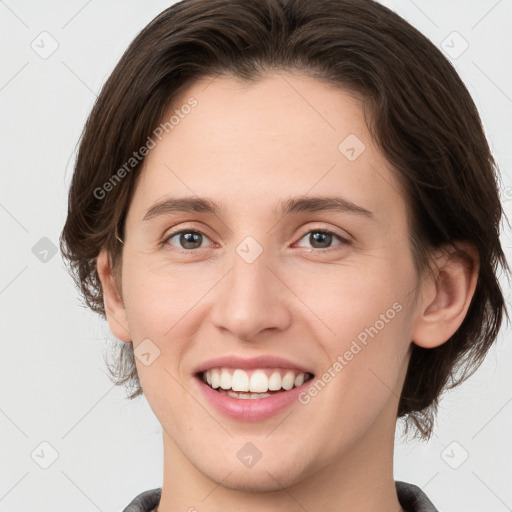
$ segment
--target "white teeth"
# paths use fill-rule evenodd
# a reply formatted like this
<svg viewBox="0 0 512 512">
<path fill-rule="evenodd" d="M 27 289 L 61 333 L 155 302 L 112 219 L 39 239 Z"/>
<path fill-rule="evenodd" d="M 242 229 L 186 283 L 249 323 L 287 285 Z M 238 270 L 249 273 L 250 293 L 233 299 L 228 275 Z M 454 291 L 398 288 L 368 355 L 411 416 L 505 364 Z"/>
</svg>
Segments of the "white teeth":
<svg viewBox="0 0 512 512">
<path fill-rule="evenodd" d="M 242 369 L 214 368 L 203 372 L 203 378 L 213 389 L 225 390 L 227 395 L 239 398 L 262 398 L 262 395 L 269 391 L 290 390 L 294 387 L 301 386 L 308 377 L 308 374 L 294 370 L 288 370 L 284 373 L 283 371 L 275 370 L 268 376 L 269 371 L 264 369 L 257 369 L 248 373 Z M 258 395 L 251 395 L 251 393 L 257 393 Z M 238 392 L 243 392 L 243 395 Z"/>
<path fill-rule="evenodd" d="M 305 375 L 302 373 L 297 375 L 294 381 L 294 386 L 297 387 L 303 384 L 304 383 Z"/>
<path fill-rule="evenodd" d="M 220 372 L 216 369 L 214 369 L 206 373 L 208 379 L 208 374 L 212 375 L 211 376 L 211 384 L 212 388 L 216 389 L 219 388 L 220 384 Z"/>
<path fill-rule="evenodd" d="M 281 389 L 281 376 L 279 372 L 273 372 L 271 376 L 270 377 L 268 387 L 269 390 L 277 390 Z"/>
<path fill-rule="evenodd" d="M 269 397 L 272 395 L 268 393 L 239 393 L 231 391 L 227 391 L 221 390 L 220 392 L 228 395 L 234 398 L 243 399 L 257 399 Z"/>
<path fill-rule="evenodd" d="M 263 371 L 258 370 L 253 373 L 250 379 L 249 389 L 251 392 L 262 393 L 268 391 L 268 379 Z"/>
<path fill-rule="evenodd" d="M 232 380 L 231 375 L 227 372 L 223 370 L 222 371 L 220 377 L 220 386 L 221 388 L 226 390 L 230 389 L 232 384 Z"/>
<path fill-rule="evenodd" d="M 246 372 L 242 370 L 239 369 L 235 370 L 231 379 L 231 389 L 234 391 L 238 391 L 249 392 L 249 378 Z"/>
<path fill-rule="evenodd" d="M 294 372 L 288 371 L 290 372 L 287 372 L 282 380 L 282 386 L 285 390 L 289 390 L 293 388 L 295 377 L 295 376 Z"/>
</svg>

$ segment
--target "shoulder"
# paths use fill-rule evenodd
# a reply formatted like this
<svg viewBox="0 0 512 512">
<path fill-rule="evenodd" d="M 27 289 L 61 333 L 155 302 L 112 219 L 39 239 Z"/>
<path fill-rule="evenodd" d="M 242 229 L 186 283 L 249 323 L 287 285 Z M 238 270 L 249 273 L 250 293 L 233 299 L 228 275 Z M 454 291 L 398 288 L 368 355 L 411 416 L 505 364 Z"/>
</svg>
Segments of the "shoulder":
<svg viewBox="0 0 512 512">
<path fill-rule="evenodd" d="M 145 491 L 136 496 L 128 505 L 122 512 L 149 512 L 155 508 L 159 504 L 162 488 L 156 488 L 154 489 Z"/>
<path fill-rule="evenodd" d="M 413 484 L 401 481 L 395 481 L 395 485 L 399 502 L 400 502 L 401 506 L 405 508 L 407 512 L 438 512 L 437 508 L 433 504 L 421 488 Z"/>
</svg>

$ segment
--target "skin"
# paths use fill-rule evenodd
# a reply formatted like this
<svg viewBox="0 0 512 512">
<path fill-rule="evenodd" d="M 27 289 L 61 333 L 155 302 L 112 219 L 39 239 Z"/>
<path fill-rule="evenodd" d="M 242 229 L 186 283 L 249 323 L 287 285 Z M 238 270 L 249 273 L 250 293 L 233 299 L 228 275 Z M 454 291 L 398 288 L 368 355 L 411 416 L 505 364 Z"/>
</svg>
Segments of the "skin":
<svg viewBox="0 0 512 512">
<path fill-rule="evenodd" d="M 145 396 L 163 428 L 164 478 L 159 512 L 185 511 L 193 507 L 201 512 L 235 511 L 401 511 L 393 481 L 393 446 L 397 408 L 413 343 L 429 349 L 444 343 L 462 323 L 476 286 L 477 262 L 473 248 L 465 246 L 475 265 L 472 269 L 459 260 L 439 253 L 435 269 L 421 278 L 416 273 L 408 240 L 409 219 L 407 206 L 390 166 L 373 142 L 366 126 L 360 99 L 301 74 L 272 73 L 250 85 L 226 76 L 197 81 L 174 100 L 170 113 L 193 96 L 199 105 L 151 150 L 145 160 L 127 216 L 120 283 L 113 278 L 107 252 L 102 250 L 97 260 L 110 330 L 118 339 L 138 345 L 148 337 L 161 353 L 148 367 L 136 359 L 138 373 Z M 225 417 L 212 408 L 196 387 L 192 371 L 203 361 L 225 355 L 251 357 L 264 354 L 280 356 L 310 368 L 318 379 L 367 327 L 371 326 L 396 303 L 403 307 L 308 404 L 295 403 L 277 415 L 261 422 L 246 422 Z M 280 217 L 271 212 L 281 200 L 298 195 L 339 195 L 373 212 L 372 218 L 348 212 L 302 212 Z M 143 222 L 146 211 L 165 195 L 208 197 L 226 207 L 219 216 L 201 213 L 174 213 Z M 365 143 L 365 150 L 352 162 L 337 147 L 351 133 Z M 235 249 L 249 235 L 264 249 L 252 264 L 241 258 Z M 240 462 L 236 453 L 249 441 L 261 451 L 263 457 L 250 469 Z M 177 236 L 160 245 L 171 233 L 184 228 L 205 234 L 192 250 Z M 311 234 L 326 228 L 351 241 L 348 245 L 336 237 L 315 247 Z"/>
</svg>

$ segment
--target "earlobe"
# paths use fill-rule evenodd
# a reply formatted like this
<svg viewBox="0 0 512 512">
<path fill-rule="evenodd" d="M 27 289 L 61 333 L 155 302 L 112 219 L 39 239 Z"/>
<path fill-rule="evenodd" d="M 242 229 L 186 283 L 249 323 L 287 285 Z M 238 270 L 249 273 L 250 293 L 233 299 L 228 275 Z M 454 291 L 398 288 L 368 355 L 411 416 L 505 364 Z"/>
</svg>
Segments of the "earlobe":
<svg viewBox="0 0 512 512">
<path fill-rule="evenodd" d="M 112 333 L 117 339 L 127 342 L 131 342 L 132 340 L 127 319 L 126 310 L 121 296 L 117 288 L 111 267 L 107 251 L 104 247 L 100 252 L 97 259 L 97 270 L 102 285 L 104 305 L 109 327 Z"/>
<path fill-rule="evenodd" d="M 457 243 L 461 251 L 447 250 L 437 257 L 437 269 L 429 275 L 422 284 L 423 292 L 417 306 L 418 312 L 412 335 L 412 339 L 415 344 L 424 348 L 434 348 L 446 342 L 457 330 L 463 322 L 475 291 L 478 278 L 479 263 L 478 252 L 472 245 Z"/>
</svg>

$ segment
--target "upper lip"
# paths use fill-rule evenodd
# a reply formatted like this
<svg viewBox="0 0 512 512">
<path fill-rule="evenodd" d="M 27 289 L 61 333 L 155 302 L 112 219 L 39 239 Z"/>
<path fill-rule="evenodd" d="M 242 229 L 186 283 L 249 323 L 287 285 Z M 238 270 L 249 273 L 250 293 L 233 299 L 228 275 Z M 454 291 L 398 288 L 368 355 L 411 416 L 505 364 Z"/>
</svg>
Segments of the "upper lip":
<svg viewBox="0 0 512 512">
<path fill-rule="evenodd" d="M 286 368 L 298 370 L 304 373 L 309 373 L 313 374 L 313 372 L 302 365 L 290 361 L 277 356 L 266 355 L 250 358 L 243 358 L 236 356 L 226 356 L 220 357 L 206 361 L 201 364 L 196 368 L 194 373 L 198 374 L 210 369 L 224 367 L 239 369 L 272 368 Z"/>
</svg>

